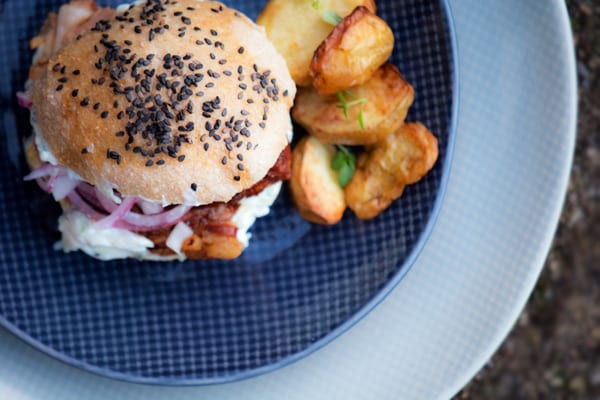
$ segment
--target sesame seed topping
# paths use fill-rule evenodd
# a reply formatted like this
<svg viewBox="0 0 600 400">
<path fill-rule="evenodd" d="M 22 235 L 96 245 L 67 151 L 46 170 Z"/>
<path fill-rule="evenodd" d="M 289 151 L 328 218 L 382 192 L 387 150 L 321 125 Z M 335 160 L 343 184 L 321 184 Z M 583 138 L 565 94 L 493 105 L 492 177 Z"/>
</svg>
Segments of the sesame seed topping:
<svg viewBox="0 0 600 400">
<path fill-rule="evenodd" d="M 192 183 L 190 187 L 191 187 L 191 190 L 195 192 L 196 190 L 197 192 L 197 185 L 196 183 Z"/>
<path fill-rule="evenodd" d="M 106 118 L 109 116 L 109 112 L 107 111 L 103 111 L 101 114 L 101 118 L 105 119 Z"/>
<path fill-rule="evenodd" d="M 72 97 L 76 97 L 78 96 L 79 90 L 78 89 L 74 89 L 71 94 L 72 94 Z"/>
<path fill-rule="evenodd" d="M 61 84 L 56 87 L 56 91 L 61 91 L 63 89 L 63 85 Z"/>
</svg>

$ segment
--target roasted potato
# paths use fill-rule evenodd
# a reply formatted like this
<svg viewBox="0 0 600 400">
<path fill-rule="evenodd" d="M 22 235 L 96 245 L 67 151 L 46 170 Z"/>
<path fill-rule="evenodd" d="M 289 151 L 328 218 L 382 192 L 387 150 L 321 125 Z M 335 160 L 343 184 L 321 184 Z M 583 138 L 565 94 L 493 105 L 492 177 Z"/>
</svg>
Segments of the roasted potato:
<svg viewBox="0 0 600 400">
<path fill-rule="evenodd" d="M 374 13 L 377 9 L 373 0 L 321 0 L 317 2 L 318 10 L 313 7 L 313 0 L 270 0 L 257 18 L 257 23 L 265 27 L 267 35 L 280 53 L 285 58 L 292 77 L 299 86 L 306 86 L 311 84 L 310 67 L 311 60 L 315 51 L 334 27 L 323 19 L 322 12 L 333 12 L 343 18 L 348 15 L 358 6 L 364 6 Z"/>
<path fill-rule="evenodd" d="M 365 83 L 381 65 L 385 63 L 392 53 L 394 46 L 394 35 L 387 23 L 363 6 L 357 8 L 339 23 L 321 44 L 315 52 L 310 67 L 310 71 L 316 90 L 322 95 L 334 94 L 338 91 Z"/>
<path fill-rule="evenodd" d="M 396 199 L 401 196 L 405 186 L 417 182 L 432 168 L 438 157 L 438 142 L 434 135 L 428 131 L 426 127 L 420 123 L 405 123 L 395 132 L 369 148 L 359 156 L 355 173 L 352 179 L 345 189 L 345 194 L 348 205 L 360 219 L 368 220 L 375 217 L 384 210 Z"/>
<path fill-rule="evenodd" d="M 375 72 L 371 79 L 364 84 L 351 89 L 343 95 L 348 100 L 356 101 L 364 98 L 363 103 L 353 105 L 347 109 L 347 119 L 341 106 L 341 100 L 336 96 L 320 96 L 314 88 L 300 88 L 297 94 L 294 107 L 292 111 L 293 118 L 311 134 L 324 143 L 334 144 L 363 145 L 372 144 L 384 138 L 397 129 L 403 122 L 414 98 L 414 91 L 411 85 L 405 81 L 396 67 L 391 64 L 385 64 Z M 359 123 L 362 116 L 363 126 Z"/>
<path fill-rule="evenodd" d="M 313 137 L 305 136 L 295 147 L 292 154 L 292 176 L 290 182 L 291 192 L 298 211 L 302 217 L 312 222 L 320 224 L 334 224 L 340 221 L 346 208 L 344 192 L 338 182 L 338 173 L 331 168 L 331 163 L 336 151 L 334 146 L 323 144 Z"/>
</svg>

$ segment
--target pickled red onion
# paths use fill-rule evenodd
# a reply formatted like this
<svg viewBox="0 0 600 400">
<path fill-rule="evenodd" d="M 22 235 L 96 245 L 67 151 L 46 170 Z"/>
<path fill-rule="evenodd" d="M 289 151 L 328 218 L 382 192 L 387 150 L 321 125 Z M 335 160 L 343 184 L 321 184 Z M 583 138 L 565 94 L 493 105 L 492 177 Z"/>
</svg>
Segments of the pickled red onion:
<svg viewBox="0 0 600 400">
<path fill-rule="evenodd" d="M 32 105 L 32 102 L 25 92 L 17 92 L 16 94 L 18 105 L 24 108 L 31 109 Z"/>
</svg>

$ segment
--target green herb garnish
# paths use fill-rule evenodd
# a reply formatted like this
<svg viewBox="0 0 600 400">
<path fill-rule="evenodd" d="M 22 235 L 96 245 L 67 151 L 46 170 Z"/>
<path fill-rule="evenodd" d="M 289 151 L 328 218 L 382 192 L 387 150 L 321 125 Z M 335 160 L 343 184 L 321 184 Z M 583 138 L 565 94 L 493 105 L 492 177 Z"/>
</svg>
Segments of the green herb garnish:
<svg viewBox="0 0 600 400">
<path fill-rule="evenodd" d="M 331 169 L 338 171 L 338 179 L 339 185 L 343 188 L 345 188 L 353 177 L 356 167 L 356 157 L 347 147 L 342 145 L 336 146 L 338 150 L 333 159 L 331 163 Z"/>
<path fill-rule="evenodd" d="M 368 102 L 367 98 L 358 98 L 354 95 L 349 90 L 337 91 L 337 96 L 340 101 L 340 104 L 337 104 L 336 107 L 342 109 L 344 113 L 344 115 L 347 121 L 349 117 L 348 113 L 349 109 L 360 104 L 360 108 L 358 114 L 358 121 L 361 129 L 365 129 L 363 115 L 363 106 Z M 348 96 L 348 98 L 345 97 Z"/>
<path fill-rule="evenodd" d="M 327 23 L 331 25 L 335 26 L 341 22 L 343 18 L 338 15 L 335 11 L 331 10 L 326 10 L 322 12 L 321 13 L 321 18 Z"/>
<path fill-rule="evenodd" d="M 331 25 L 335 26 L 341 22 L 343 18 L 338 15 L 335 11 L 331 10 L 327 10 L 321 11 L 321 7 L 320 0 L 312 0 L 311 6 L 314 10 L 319 11 L 322 19 L 327 23 Z"/>
</svg>

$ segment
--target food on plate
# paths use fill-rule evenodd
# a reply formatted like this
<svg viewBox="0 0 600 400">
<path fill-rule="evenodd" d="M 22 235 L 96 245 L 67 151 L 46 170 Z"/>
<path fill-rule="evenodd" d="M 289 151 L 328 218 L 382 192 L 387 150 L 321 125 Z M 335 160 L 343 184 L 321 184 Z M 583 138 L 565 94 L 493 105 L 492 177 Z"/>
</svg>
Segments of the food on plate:
<svg viewBox="0 0 600 400">
<path fill-rule="evenodd" d="M 257 18 L 257 23 L 265 27 L 268 36 L 285 59 L 295 82 L 300 86 L 307 86 L 311 84 L 310 65 L 315 51 L 334 28 L 326 16 L 344 17 L 350 14 L 357 6 L 362 6 L 374 13 L 376 9 L 374 0 L 270 0 Z"/>
<path fill-rule="evenodd" d="M 321 224 L 336 224 L 342 219 L 346 206 L 344 191 L 339 184 L 339 172 L 332 169 L 331 165 L 336 153 L 335 146 L 321 143 L 315 138 L 311 136 L 304 136 L 295 147 L 292 154 L 292 175 L 289 185 L 297 209 L 301 216 L 310 221 Z"/>
<path fill-rule="evenodd" d="M 299 88 L 294 107 L 292 112 L 294 120 L 320 141 L 331 144 L 362 145 L 373 144 L 383 139 L 389 134 L 397 129 L 403 123 L 409 108 L 413 104 L 414 94 L 413 87 L 403 78 L 397 67 L 388 63 L 379 68 L 367 82 L 361 85 L 331 96 L 321 96 L 314 87 Z"/>
<path fill-rule="evenodd" d="M 367 220 L 373 218 L 388 207 L 394 200 L 400 197 L 406 185 L 412 184 L 418 181 L 432 168 L 438 157 L 438 142 L 434 135 L 422 124 L 418 123 L 405 123 L 395 132 L 388 136 L 383 140 L 369 147 L 358 157 L 357 168 L 353 177 L 345 190 L 345 194 L 348 205 L 359 218 Z"/>
<path fill-rule="evenodd" d="M 318 93 L 322 95 L 331 95 L 348 88 L 363 84 L 368 81 L 375 71 L 389 59 L 394 46 L 394 35 L 387 23 L 365 7 L 358 7 L 340 22 L 320 45 L 315 52 L 310 65 L 310 73 L 313 79 L 313 84 Z"/>
<path fill-rule="evenodd" d="M 74 0 L 55 14 L 50 14 L 40 33 L 30 44 L 36 51 L 25 93 L 20 95 L 24 103 L 30 102 L 34 135 L 27 143 L 27 157 L 33 169 L 26 179 L 35 180 L 60 203 L 64 211 L 58 222 L 65 251 L 81 250 L 99 259 L 133 258 L 158 260 L 238 257 L 249 242 L 248 229 L 258 217 L 267 214 L 280 189 L 282 181 L 290 178 L 292 128 L 289 113 L 296 90 L 283 58 L 270 43 L 262 29 L 240 13 L 214 1 L 180 0 L 148 0 L 112 9 L 96 7 L 92 0 Z"/>
</svg>

